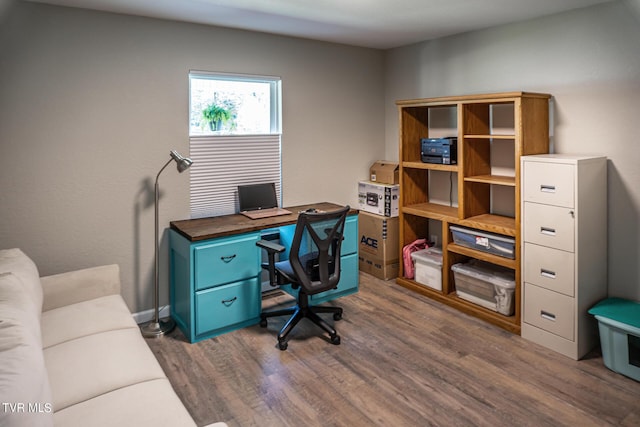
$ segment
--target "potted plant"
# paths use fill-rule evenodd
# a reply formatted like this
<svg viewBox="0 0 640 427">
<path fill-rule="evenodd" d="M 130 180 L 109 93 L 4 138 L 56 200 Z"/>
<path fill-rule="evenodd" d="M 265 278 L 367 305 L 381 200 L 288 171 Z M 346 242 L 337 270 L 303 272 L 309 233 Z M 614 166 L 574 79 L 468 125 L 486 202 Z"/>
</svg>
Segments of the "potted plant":
<svg viewBox="0 0 640 427">
<path fill-rule="evenodd" d="M 210 104 L 202 110 L 202 116 L 203 122 L 208 124 L 211 131 L 217 131 L 221 130 L 223 126 L 232 119 L 232 113 L 230 109 L 220 105 L 213 103 Z"/>
</svg>

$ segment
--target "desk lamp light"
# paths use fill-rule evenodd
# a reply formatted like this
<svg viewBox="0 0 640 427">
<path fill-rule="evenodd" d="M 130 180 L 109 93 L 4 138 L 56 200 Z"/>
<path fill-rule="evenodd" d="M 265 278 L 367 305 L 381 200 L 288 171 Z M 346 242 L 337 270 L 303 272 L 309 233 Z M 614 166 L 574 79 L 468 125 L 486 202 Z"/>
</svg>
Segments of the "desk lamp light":
<svg viewBox="0 0 640 427">
<path fill-rule="evenodd" d="M 191 159 L 182 156 L 173 149 L 170 153 L 171 158 L 167 162 L 160 170 L 156 176 L 155 185 L 155 275 L 154 279 L 155 289 L 155 304 L 154 319 L 141 327 L 141 332 L 144 337 L 151 338 L 160 337 L 172 331 L 175 327 L 175 322 L 170 317 L 165 320 L 160 320 L 159 315 L 159 248 L 160 244 L 159 237 L 159 216 L 158 212 L 159 204 L 159 189 L 158 180 L 160 175 L 167 166 L 174 160 L 177 164 L 177 169 L 180 174 L 188 169 L 193 163 Z"/>
</svg>

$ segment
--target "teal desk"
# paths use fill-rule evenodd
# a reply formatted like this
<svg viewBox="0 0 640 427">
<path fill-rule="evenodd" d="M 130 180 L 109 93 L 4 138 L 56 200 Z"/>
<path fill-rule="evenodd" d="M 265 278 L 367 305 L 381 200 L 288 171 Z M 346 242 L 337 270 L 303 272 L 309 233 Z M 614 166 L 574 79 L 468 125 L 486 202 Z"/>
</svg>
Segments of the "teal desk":
<svg viewBox="0 0 640 427">
<path fill-rule="evenodd" d="M 293 214 L 256 220 L 252 220 L 240 214 L 190 220 L 174 221 L 170 223 L 169 237 L 170 257 L 170 293 L 171 315 L 188 340 L 193 343 L 244 327 L 259 323 L 262 302 L 261 293 L 261 249 L 255 245 L 263 233 L 279 232 L 281 244 L 288 248 L 292 240 L 299 211 L 314 207 L 320 210 L 333 210 L 340 206 L 324 202 L 310 205 L 287 207 Z M 345 227 L 345 237 L 341 252 L 341 278 L 337 288 L 311 297 L 311 303 L 316 304 L 332 300 L 358 291 L 358 210 L 350 210 Z M 295 296 L 296 292 L 289 285 L 280 288 Z M 286 259 L 288 250 L 279 258 Z"/>
</svg>

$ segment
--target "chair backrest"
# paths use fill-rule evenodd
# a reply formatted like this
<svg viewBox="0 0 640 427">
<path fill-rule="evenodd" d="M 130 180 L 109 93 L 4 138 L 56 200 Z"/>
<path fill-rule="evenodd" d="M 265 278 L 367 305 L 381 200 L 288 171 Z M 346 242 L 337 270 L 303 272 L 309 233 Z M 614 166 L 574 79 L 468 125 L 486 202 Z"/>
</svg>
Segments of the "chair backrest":
<svg viewBox="0 0 640 427">
<path fill-rule="evenodd" d="M 324 212 L 303 212 L 299 214 L 289 256 L 289 261 L 296 276 L 302 291 L 310 295 L 316 294 L 336 287 L 340 278 L 340 252 L 343 238 L 346 216 L 351 207 L 347 206 L 339 210 Z"/>
</svg>

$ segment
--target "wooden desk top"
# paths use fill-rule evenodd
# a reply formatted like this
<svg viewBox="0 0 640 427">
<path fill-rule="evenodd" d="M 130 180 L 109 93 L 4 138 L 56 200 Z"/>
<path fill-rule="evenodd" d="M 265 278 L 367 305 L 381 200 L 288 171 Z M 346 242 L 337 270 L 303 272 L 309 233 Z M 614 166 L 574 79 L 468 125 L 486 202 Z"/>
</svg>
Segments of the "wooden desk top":
<svg viewBox="0 0 640 427">
<path fill-rule="evenodd" d="M 267 218 L 253 220 L 241 214 L 236 214 L 205 218 L 174 221 L 170 222 L 170 228 L 174 230 L 190 241 L 192 242 L 268 229 L 290 224 L 296 224 L 299 212 L 312 208 L 322 211 L 329 211 L 341 208 L 343 206 L 332 203 L 324 202 L 311 204 L 284 208 L 293 213 L 290 214 Z M 348 214 L 357 214 L 359 210 L 352 208 Z"/>
</svg>

